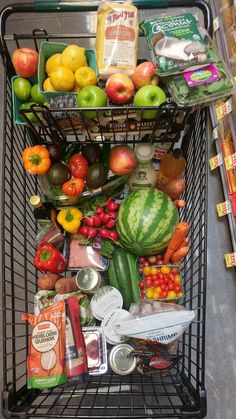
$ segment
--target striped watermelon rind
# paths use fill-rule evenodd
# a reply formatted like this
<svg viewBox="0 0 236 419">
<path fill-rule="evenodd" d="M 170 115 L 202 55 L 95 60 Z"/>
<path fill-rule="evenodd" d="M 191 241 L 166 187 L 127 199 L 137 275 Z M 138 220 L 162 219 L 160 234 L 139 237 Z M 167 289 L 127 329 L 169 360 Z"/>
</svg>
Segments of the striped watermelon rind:
<svg viewBox="0 0 236 419">
<path fill-rule="evenodd" d="M 154 188 L 140 188 L 129 195 L 122 203 L 119 210 L 118 221 L 116 226 L 121 244 L 128 250 L 138 255 L 149 255 L 162 252 L 167 247 L 175 228 L 179 221 L 178 212 L 170 197 L 164 193 Z"/>
</svg>

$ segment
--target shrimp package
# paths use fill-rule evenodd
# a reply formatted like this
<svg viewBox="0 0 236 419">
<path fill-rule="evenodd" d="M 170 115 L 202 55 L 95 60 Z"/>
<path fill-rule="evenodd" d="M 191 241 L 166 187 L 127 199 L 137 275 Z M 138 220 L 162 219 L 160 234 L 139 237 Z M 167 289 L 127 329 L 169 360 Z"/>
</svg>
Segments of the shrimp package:
<svg viewBox="0 0 236 419">
<path fill-rule="evenodd" d="M 121 3 L 116 3 L 109 0 L 102 0 L 97 12 L 97 34 L 96 43 L 97 65 L 100 78 L 107 79 L 111 74 L 119 72 L 131 76 L 137 64 L 138 34 L 138 9 L 133 5 L 131 0 L 127 0 Z"/>
<path fill-rule="evenodd" d="M 45 389 L 63 384 L 65 383 L 67 379 L 65 369 L 65 350 L 66 346 L 65 329 L 66 320 L 65 311 L 65 301 L 60 301 L 48 307 L 37 316 L 27 313 L 23 315 L 23 320 L 27 320 L 29 324 L 33 326 L 32 336 L 31 334 L 27 363 L 28 374 L 27 385 L 28 389 L 36 388 L 39 389 Z"/>
</svg>

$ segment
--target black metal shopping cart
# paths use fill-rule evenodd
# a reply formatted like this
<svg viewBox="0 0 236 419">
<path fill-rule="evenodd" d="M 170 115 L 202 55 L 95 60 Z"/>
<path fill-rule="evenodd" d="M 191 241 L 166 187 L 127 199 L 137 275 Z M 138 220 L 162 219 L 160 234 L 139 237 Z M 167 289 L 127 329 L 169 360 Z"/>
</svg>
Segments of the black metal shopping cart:
<svg viewBox="0 0 236 419">
<path fill-rule="evenodd" d="M 27 46 L 39 48 L 42 41 L 83 42 L 83 45 L 93 45 L 95 35 L 94 30 L 95 12 L 99 2 L 55 1 L 46 2 L 42 0 L 31 3 L 10 5 L 3 10 L 0 17 L 0 44 L 4 74 L 3 158 L 2 163 L 2 274 L 3 386 L 2 403 L 4 416 L 11 418 L 97 418 L 134 418 L 179 418 L 184 419 L 203 418 L 206 414 L 205 367 L 206 252 L 207 228 L 207 145 L 209 133 L 207 109 L 198 110 L 176 107 L 171 101 L 159 109 L 158 118 L 150 125 L 146 126 L 141 114 L 140 121 L 132 119 L 135 108 L 129 107 L 122 108 L 111 107 L 103 121 L 98 114 L 96 127 L 90 127 L 84 119 L 82 111 L 74 106 L 46 107 L 27 109 L 22 111 L 28 121 L 28 125 L 14 125 L 11 92 L 11 77 L 15 75 L 10 56 L 15 47 Z M 196 318 L 179 344 L 180 357 L 177 365 L 167 373 L 148 377 L 136 373 L 126 377 L 116 375 L 110 371 L 104 375 L 90 378 L 85 384 L 67 388 L 55 388 L 43 391 L 27 390 L 26 383 L 27 374 L 26 363 L 29 330 L 27 324 L 21 320 L 22 313 L 33 311 L 34 295 L 37 291 L 36 278 L 37 273 L 33 263 L 36 228 L 28 198 L 40 190 L 36 177 L 26 175 L 21 160 L 21 153 L 24 148 L 33 144 L 51 142 L 55 136 L 60 140 L 69 143 L 81 141 L 88 142 L 95 140 L 99 143 L 108 142 L 116 143 L 123 142 L 134 144 L 144 139 L 156 143 L 175 142 L 180 141 L 187 161 L 185 198 L 187 203 L 180 216 L 191 225 L 190 236 L 190 251 L 183 268 L 184 282 L 184 306 L 196 310 Z M 135 4 L 145 16 L 153 16 L 157 8 L 172 7 L 198 7 L 202 11 L 206 28 L 211 32 L 212 22 L 209 6 L 202 0 L 189 1 L 185 0 L 136 0 Z M 50 15 L 57 20 L 59 13 L 67 27 L 70 20 L 83 16 L 75 33 L 52 33 Z M 13 18 L 19 13 L 20 18 L 27 18 L 28 26 L 22 26 L 22 33 L 15 33 Z M 37 14 L 41 19 L 41 30 L 31 27 Z M 27 116 L 28 112 L 34 113 L 37 121 L 33 124 Z"/>
</svg>

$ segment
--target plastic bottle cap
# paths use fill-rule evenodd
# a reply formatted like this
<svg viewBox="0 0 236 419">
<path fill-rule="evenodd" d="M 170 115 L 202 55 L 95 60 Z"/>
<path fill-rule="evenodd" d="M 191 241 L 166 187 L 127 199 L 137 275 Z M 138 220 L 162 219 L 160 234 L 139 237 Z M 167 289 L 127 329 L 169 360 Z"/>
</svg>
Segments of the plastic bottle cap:
<svg viewBox="0 0 236 419">
<path fill-rule="evenodd" d="M 142 144 L 138 144 L 135 148 L 135 152 L 138 160 L 142 162 L 147 162 L 151 160 L 154 154 L 155 150 L 154 146 L 152 144 L 146 143 L 140 143 Z"/>
<path fill-rule="evenodd" d="M 181 149 L 179 148 L 175 148 L 177 149 L 174 149 L 172 153 L 174 156 L 174 157 L 179 158 L 183 156 L 183 153 Z"/>
<path fill-rule="evenodd" d="M 42 201 L 40 197 L 38 195 L 35 195 L 31 196 L 30 200 L 30 204 L 35 207 L 41 206 L 42 205 Z"/>
</svg>

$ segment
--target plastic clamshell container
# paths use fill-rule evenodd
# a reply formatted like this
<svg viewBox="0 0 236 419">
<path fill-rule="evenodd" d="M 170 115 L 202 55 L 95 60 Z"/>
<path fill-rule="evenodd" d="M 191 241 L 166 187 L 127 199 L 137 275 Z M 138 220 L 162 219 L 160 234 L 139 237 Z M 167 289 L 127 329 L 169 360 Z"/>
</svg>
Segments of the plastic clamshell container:
<svg viewBox="0 0 236 419">
<path fill-rule="evenodd" d="M 175 275 L 180 275 L 181 279 L 181 284 L 182 294 L 181 296 L 177 296 L 173 298 L 149 298 L 145 295 L 145 299 L 153 301 L 171 301 L 175 300 L 177 301 L 183 298 L 184 297 L 183 280 L 181 273 L 180 266 L 178 265 L 169 264 L 167 265 L 153 265 L 149 267 L 154 268 L 159 268 L 166 267 L 173 268 L 178 268 L 178 274 Z M 145 286 L 145 276 L 143 276 L 144 284 Z M 145 293 L 146 295 L 146 286 L 144 287 L 145 291 Z"/>
<path fill-rule="evenodd" d="M 48 58 L 54 54 L 58 53 L 62 53 L 68 44 L 64 43 L 48 42 L 46 41 L 41 43 L 39 54 L 38 74 L 39 86 L 40 91 L 47 99 L 51 99 L 64 94 L 71 95 L 75 96 L 78 93 L 71 91 L 72 92 L 55 91 L 49 92 L 43 90 L 43 84 L 45 80 L 48 76 L 45 71 L 45 65 Z M 94 49 L 85 49 L 85 53 L 88 66 L 91 67 L 98 75 L 96 64 L 96 57 Z"/>
<path fill-rule="evenodd" d="M 67 196 L 60 193 L 60 188 L 52 186 L 49 182 L 46 175 L 40 175 L 39 178 L 42 193 L 46 199 L 52 203 L 56 208 L 60 208 L 77 205 L 81 204 L 87 200 L 95 199 L 100 193 L 109 194 L 116 193 L 116 190 L 120 192 L 120 187 L 122 187 L 126 181 L 128 177 L 126 175 L 120 176 L 113 175 L 109 178 L 107 183 L 99 189 L 85 191 L 79 195 L 75 196 Z"/>
<path fill-rule="evenodd" d="M 28 124 L 22 117 L 19 112 L 20 108 L 20 107 L 23 103 L 27 103 L 30 102 L 30 98 L 28 101 L 23 101 L 18 98 L 15 94 L 14 92 L 13 85 L 15 80 L 21 77 L 21 76 L 16 75 L 18 76 L 13 76 L 11 79 L 12 98 L 13 110 L 13 120 L 14 124 L 21 125 L 28 125 Z M 32 86 L 36 83 L 38 82 L 37 79 L 36 75 L 35 77 L 31 78 L 25 78 L 31 82 Z M 46 103 L 46 98 L 45 101 Z"/>
</svg>

